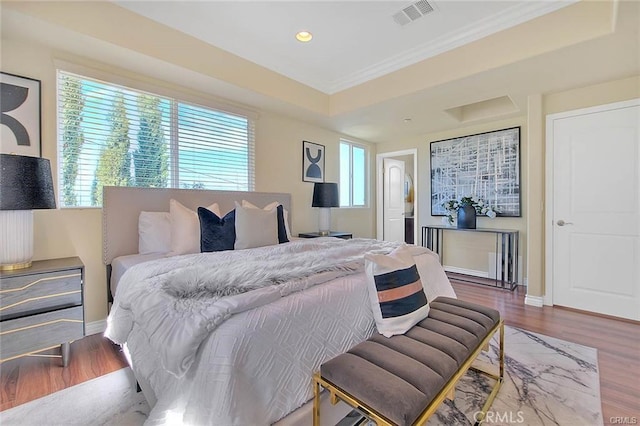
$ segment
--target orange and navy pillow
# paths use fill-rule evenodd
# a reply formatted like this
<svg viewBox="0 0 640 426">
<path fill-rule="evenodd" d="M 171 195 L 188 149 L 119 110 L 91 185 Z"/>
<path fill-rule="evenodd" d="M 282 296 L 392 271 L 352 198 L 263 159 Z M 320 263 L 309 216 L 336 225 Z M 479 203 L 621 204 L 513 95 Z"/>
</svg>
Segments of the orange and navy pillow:
<svg viewBox="0 0 640 426">
<path fill-rule="evenodd" d="M 387 337 L 404 333 L 427 316 L 429 311 L 429 305 L 423 285 L 410 249 L 406 246 L 402 246 L 387 255 L 375 254 L 366 254 L 365 259 L 365 265 L 369 295 L 376 324 L 379 333 Z"/>
</svg>

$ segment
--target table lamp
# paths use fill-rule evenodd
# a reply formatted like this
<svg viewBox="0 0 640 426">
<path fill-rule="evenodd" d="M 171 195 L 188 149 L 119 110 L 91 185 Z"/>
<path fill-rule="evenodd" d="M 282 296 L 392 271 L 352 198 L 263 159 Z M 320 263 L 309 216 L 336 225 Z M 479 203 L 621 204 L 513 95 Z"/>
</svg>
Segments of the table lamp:
<svg viewBox="0 0 640 426">
<path fill-rule="evenodd" d="M 0 270 L 9 270 L 30 267 L 33 256 L 33 209 L 56 209 L 50 163 L 48 159 L 43 158 L 8 154 L 0 154 Z"/>
<path fill-rule="evenodd" d="M 331 220 L 330 207 L 339 207 L 339 198 L 338 183 L 315 183 L 313 194 L 312 207 L 320 207 L 319 218 L 319 234 L 322 236 L 328 236 L 330 232 Z"/>
</svg>

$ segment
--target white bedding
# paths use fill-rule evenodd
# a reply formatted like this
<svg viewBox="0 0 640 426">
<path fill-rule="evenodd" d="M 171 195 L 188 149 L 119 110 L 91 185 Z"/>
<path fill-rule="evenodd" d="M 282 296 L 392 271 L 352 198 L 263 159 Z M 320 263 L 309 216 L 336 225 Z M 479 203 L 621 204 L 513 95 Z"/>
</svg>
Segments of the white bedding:
<svg viewBox="0 0 640 426">
<path fill-rule="evenodd" d="M 129 330 L 125 338 L 137 376 L 150 385 L 157 402 L 149 417 L 149 424 L 179 423 L 227 425 L 272 424 L 311 399 L 311 374 L 324 362 L 369 337 L 374 332 L 374 322 L 369 305 L 364 273 L 359 272 L 312 286 L 301 291 L 260 303 L 229 316 L 200 344 L 192 363 L 182 376 L 165 368 L 167 354 L 153 349 L 157 344 L 148 337 L 155 334 L 135 319 L 129 324 L 113 324 L 123 317 L 112 312 L 108 336 L 121 340 L 113 331 L 113 325 Z M 119 290 L 114 307 L 120 309 L 125 297 L 136 296 L 135 286 L 145 285 L 136 282 L 135 276 L 157 276 L 176 267 L 204 262 L 211 253 L 176 257 L 171 260 L 158 260 L 133 267 L 121 280 L 127 291 Z M 440 295 L 455 296 L 436 256 L 425 249 L 415 248 L 417 264 L 430 300 Z M 260 255 L 274 247 L 225 253 L 217 256 L 251 257 Z M 325 239 L 294 241 L 286 245 L 291 249 L 307 250 Z M 132 299 L 124 304 L 135 309 L 144 301 Z"/>
</svg>

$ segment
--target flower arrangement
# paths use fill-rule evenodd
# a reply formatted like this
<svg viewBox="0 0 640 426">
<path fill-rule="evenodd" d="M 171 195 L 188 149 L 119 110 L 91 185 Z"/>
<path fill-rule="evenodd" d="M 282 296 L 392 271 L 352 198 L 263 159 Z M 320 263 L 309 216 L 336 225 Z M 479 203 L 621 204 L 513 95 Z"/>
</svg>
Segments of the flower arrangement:
<svg viewBox="0 0 640 426">
<path fill-rule="evenodd" d="M 463 197 L 459 200 L 452 199 L 442 203 L 442 205 L 448 213 L 443 219 L 443 223 L 446 225 L 453 225 L 455 217 L 460 207 L 471 206 L 476 210 L 476 214 L 485 215 L 490 218 L 496 218 L 496 213 L 493 208 L 489 206 L 481 199 L 477 199 L 473 196 L 466 196 L 468 197 Z"/>
</svg>

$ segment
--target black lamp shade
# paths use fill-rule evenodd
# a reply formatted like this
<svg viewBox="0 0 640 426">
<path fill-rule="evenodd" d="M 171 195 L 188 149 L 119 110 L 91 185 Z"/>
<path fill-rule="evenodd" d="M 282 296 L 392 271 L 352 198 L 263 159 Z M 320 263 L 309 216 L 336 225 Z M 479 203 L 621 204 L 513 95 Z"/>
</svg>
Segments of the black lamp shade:
<svg viewBox="0 0 640 426">
<path fill-rule="evenodd" d="M 50 164 L 49 160 L 44 158 L 5 154 L 0 154 L 0 210 L 19 210 L 52 209 L 56 208 L 55 198 Z"/>
<path fill-rule="evenodd" d="M 312 207 L 339 207 L 339 192 L 337 183 L 315 183 L 314 188 L 312 204 Z"/>
</svg>

